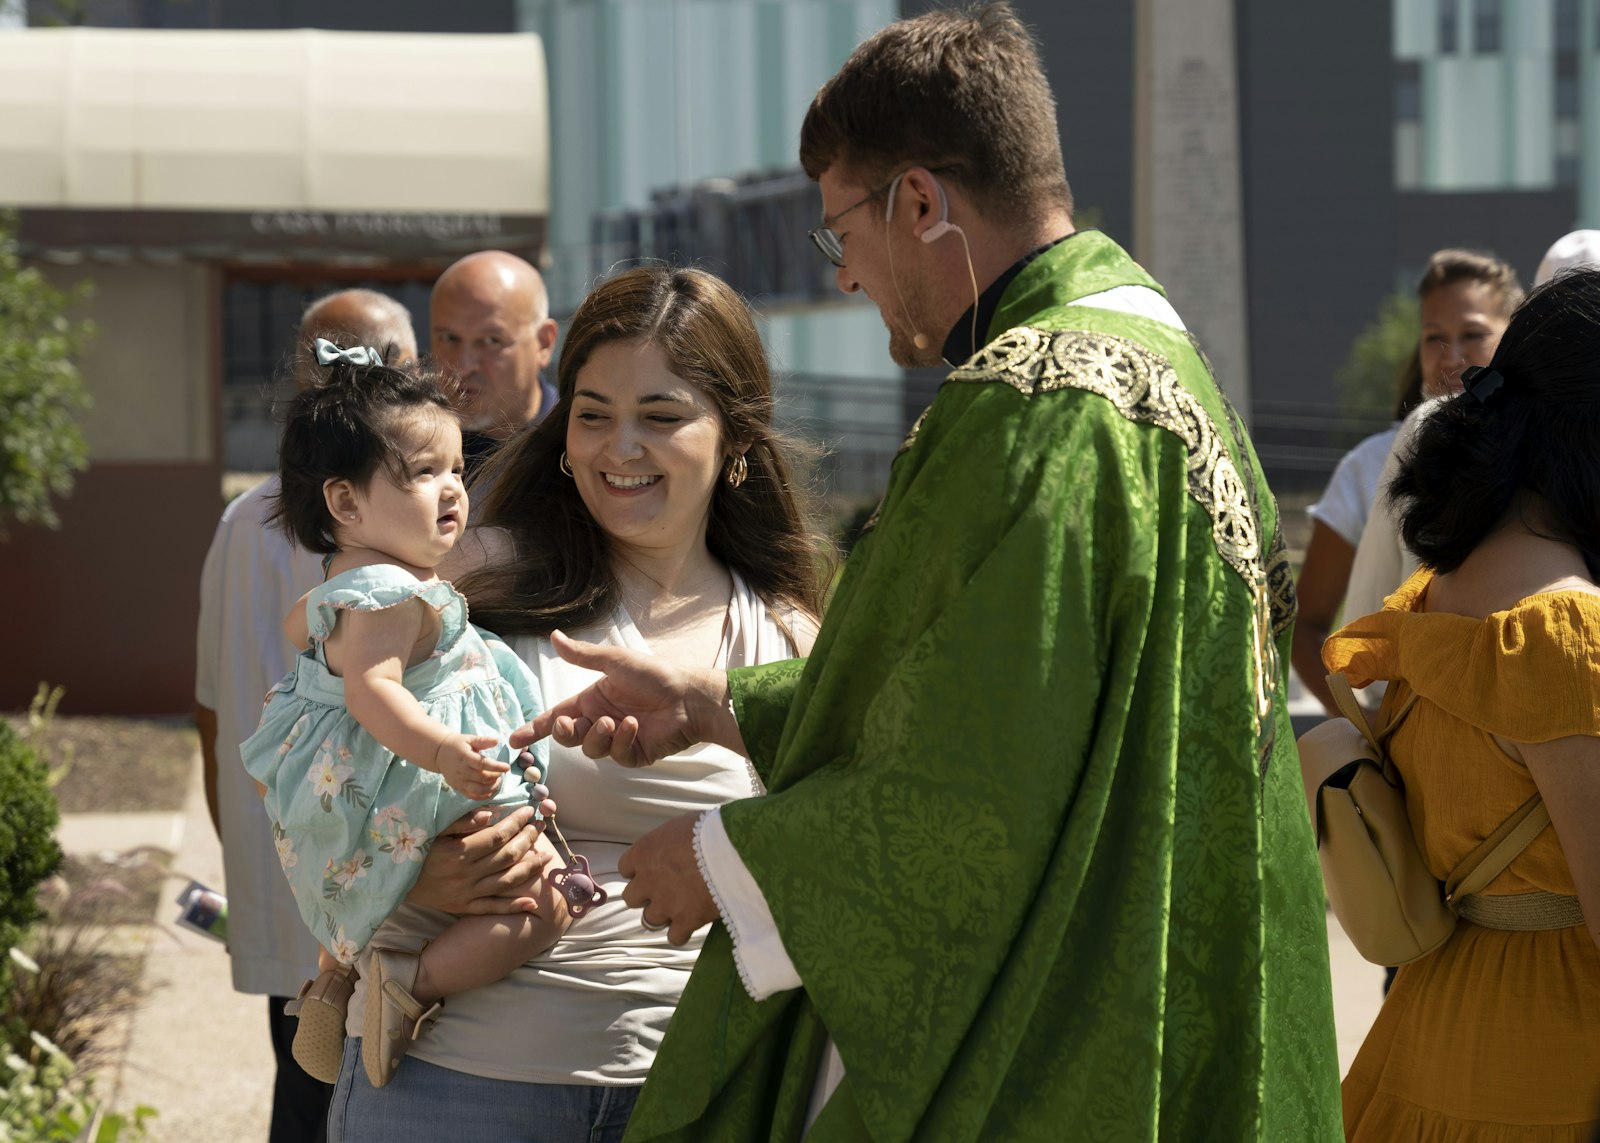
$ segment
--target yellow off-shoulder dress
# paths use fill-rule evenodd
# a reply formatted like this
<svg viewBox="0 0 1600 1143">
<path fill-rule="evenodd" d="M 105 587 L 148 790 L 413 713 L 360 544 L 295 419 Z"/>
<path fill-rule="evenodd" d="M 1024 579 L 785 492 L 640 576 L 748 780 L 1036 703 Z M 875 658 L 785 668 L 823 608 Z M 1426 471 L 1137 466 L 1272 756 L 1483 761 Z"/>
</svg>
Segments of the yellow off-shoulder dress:
<svg viewBox="0 0 1600 1143">
<path fill-rule="evenodd" d="M 1356 1143 L 1590 1143 L 1600 1125 L 1600 952 L 1585 927 L 1526 932 L 1487 929 L 1462 921 L 1444 947 L 1401 969 L 1342 1086 L 1346 1136 Z M 1327 640 L 1322 657 L 1330 671 L 1345 671 L 1357 687 L 1374 680 L 1395 680 L 1384 699 L 1385 715 L 1414 690 L 1421 696 L 1391 742 L 1391 757 L 1404 780 L 1408 815 L 1426 862 L 1441 881 L 1537 788 L 1527 770 L 1498 747 L 1492 735 L 1524 743 L 1600 733 L 1600 597 L 1572 592 L 1539 594 L 1484 619 L 1422 610 L 1432 574 L 1424 569 L 1387 600 L 1384 611 L 1350 623 Z M 1547 827 L 1484 892 L 1490 896 L 1538 891 L 1575 896 L 1573 877 L 1553 828 Z"/>
</svg>

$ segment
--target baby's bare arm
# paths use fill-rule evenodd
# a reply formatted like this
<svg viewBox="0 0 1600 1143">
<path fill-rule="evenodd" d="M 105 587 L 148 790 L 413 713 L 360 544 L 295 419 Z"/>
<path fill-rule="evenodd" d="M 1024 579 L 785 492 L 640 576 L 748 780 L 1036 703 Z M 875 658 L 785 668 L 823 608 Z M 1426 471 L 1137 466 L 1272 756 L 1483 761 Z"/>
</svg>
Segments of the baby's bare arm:
<svg viewBox="0 0 1600 1143">
<path fill-rule="evenodd" d="M 284 620 L 283 627 L 285 635 L 297 651 L 305 651 L 310 645 L 309 625 L 306 608 L 309 591 L 299 598 L 289 611 Z"/>
<path fill-rule="evenodd" d="M 495 744 L 493 736 L 468 738 L 432 718 L 402 682 L 403 673 L 423 630 L 426 603 L 415 599 L 401 605 L 374 611 L 359 610 L 344 613 L 328 643 L 329 662 L 343 673 L 347 710 L 382 746 L 417 766 L 441 774 L 454 789 L 477 800 L 492 796 L 509 764 L 482 757 L 479 751 Z"/>
</svg>

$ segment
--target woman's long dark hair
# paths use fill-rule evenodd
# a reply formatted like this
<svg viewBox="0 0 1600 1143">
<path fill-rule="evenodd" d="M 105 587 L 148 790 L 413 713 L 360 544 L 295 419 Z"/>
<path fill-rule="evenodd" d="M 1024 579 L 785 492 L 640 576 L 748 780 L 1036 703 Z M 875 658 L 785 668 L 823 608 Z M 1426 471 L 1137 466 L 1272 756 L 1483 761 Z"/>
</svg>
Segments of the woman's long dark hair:
<svg viewBox="0 0 1600 1143">
<path fill-rule="evenodd" d="M 1547 506 L 1544 525 L 1555 539 L 1574 544 L 1582 553 L 1591 575 L 1600 578 L 1600 270 L 1580 270 L 1562 275 L 1533 291 L 1513 314 L 1490 366 L 1504 381 L 1486 400 L 1474 395 L 1475 384 L 1437 409 L 1424 423 L 1388 491 L 1400 509 L 1402 538 L 1423 563 L 1441 573 L 1453 572 L 1500 523 L 1524 492 L 1539 496 Z"/>
<path fill-rule="evenodd" d="M 546 634 L 558 628 L 580 628 L 608 618 L 619 597 L 605 534 L 585 507 L 574 480 L 560 470 L 578 373 L 598 346 L 640 338 L 661 349 L 673 374 L 694 385 L 717 407 L 725 441 L 747 443 L 748 478 L 736 489 L 721 478 L 714 483 L 706 536 L 709 552 L 742 575 L 768 604 L 785 603 L 817 618 L 834 554 L 810 523 L 809 506 L 797 488 L 785 446 L 774 429 L 771 375 L 763 347 L 750 313 L 735 291 L 715 276 L 699 270 L 650 266 L 628 270 L 600 284 L 581 304 L 568 329 L 558 367 L 559 401 L 546 418 L 506 446 L 506 455 L 489 462 L 494 476 L 481 512 L 481 523 L 505 528 L 515 541 L 516 559 L 512 566 L 484 569 L 462 577 L 458 585 L 471 601 L 473 620 L 501 634 Z"/>
</svg>

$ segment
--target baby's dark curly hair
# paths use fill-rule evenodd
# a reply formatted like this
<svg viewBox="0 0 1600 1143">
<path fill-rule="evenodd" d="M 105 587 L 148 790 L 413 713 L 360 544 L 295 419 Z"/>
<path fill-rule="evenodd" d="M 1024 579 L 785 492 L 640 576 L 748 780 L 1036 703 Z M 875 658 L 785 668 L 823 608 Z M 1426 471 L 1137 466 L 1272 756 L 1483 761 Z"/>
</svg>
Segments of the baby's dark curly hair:
<svg viewBox="0 0 1600 1143">
<path fill-rule="evenodd" d="M 269 518 L 300 547 L 324 555 L 339 550 L 323 488 L 327 481 L 345 479 L 364 489 L 380 468 L 399 485 L 406 482 L 405 460 L 393 441 L 394 428 L 406 414 L 430 407 L 455 413 L 460 393 L 452 376 L 409 362 L 402 365 L 357 365 L 343 359 L 319 366 L 314 349 L 307 346 L 299 375 L 311 378 L 289 404 L 279 452 L 280 489 Z"/>
</svg>

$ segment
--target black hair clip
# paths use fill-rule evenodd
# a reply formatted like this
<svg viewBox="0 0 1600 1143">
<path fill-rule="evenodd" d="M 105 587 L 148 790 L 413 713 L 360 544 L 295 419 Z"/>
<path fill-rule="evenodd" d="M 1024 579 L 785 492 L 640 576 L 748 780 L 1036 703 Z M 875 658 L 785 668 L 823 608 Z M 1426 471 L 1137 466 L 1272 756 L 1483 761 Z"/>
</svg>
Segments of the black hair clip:
<svg viewBox="0 0 1600 1143">
<path fill-rule="evenodd" d="M 1463 372 L 1462 379 L 1465 392 L 1480 404 L 1487 406 L 1492 398 L 1498 393 L 1504 383 L 1504 376 L 1492 367 L 1472 366 Z"/>
</svg>

